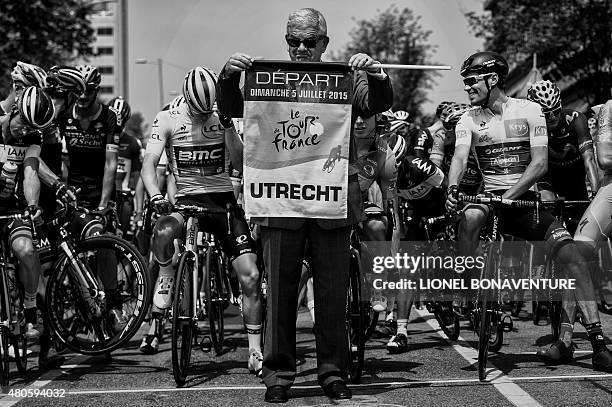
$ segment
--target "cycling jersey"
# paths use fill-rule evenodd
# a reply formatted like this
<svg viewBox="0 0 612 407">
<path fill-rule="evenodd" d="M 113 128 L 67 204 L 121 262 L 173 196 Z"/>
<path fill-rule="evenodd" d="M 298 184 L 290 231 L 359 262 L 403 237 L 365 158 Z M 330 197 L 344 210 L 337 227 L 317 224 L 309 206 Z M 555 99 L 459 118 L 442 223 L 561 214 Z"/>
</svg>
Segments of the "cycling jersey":
<svg viewBox="0 0 612 407">
<path fill-rule="evenodd" d="M 433 163 L 440 163 L 440 167 L 445 174 L 449 172 L 455 148 L 454 138 L 447 137 L 446 131 L 442 130 L 437 132 L 433 137 L 433 145 L 430 157 Z M 471 151 L 468 157 L 467 166 L 462 178 L 459 183 L 459 189 L 463 192 L 470 195 L 477 194 L 481 187 L 482 183 L 482 174 L 478 166 L 476 159 Z"/>
<path fill-rule="evenodd" d="M 82 129 L 79 120 L 76 116 L 74 107 L 65 115 L 58 118 L 58 126 L 61 133 L 65 138 L 70 164 L 68 178 L 68 184 L 82 189 L 81 195 L 101 195 L 106 156 L 106 151 L 117 151 L 120 138 L 120 128 L 116 125 L 116 115 L 105 105 L 100 105 L 98 112 L 91 118 L 87 129 Z"/>
<path fill-rule="evenodd" d="M 509 98 L 502 106 L 501 118 L 496 116 L 489 108 L 477 107 L 466 112 L 462 115 L 455 129 L 456 137 L 455 145 L 465 145 L 470 146 L 483 176 L 485 191 L 506 190 L 514 186 L 524 173 L 531 160 L 531 147 L 548 147 L 548 140 L 546 123 L 540 106 L 536 103 L 521 99 Z"/>
<path fill-rule="evenodd" d="M 217 192 L 233 192 L 232 184 L 228 173 L 229 165 L 229 153 L 225 145 L 225 130 L 220 123 L 216 112 L 204 117 L 190 115 L 187 104 L 181 104 L 177 108 L 159 112 L 153 122 L 151 135 L 146 150 L 146 154 L 153 154 L 160 157 L 165 147 L 168 158 L 170 169 L 175 177 L 179 194 L 190 195 Z"/>
<path fill-rule="evenodd" d="M 602 107 L 599 113 L 598 120 L 598 129 L 595 142 L 599 151 L 599 155 L 603 157 L 609 154 L 609 151 L 612 146 L 612 100 L 608 100 Z M 609 167 L 604 169 L 604 184 L 612 182 L 612 168 Z"/>
<path fill-rule="evenodd" d="M 421 158 L 428 158 L 432 152 L 433 142 L 433 137 L 428 129 L 423 129 L 416 127 L 409 130 L 406 136 L 407 148 L 408 153 Z"/>
<path fill-rule="evenodd" d="M 131 163 L 131 172 L 139 171 L 141 169 L 140 160 L 140 145 L 137 139 L 123 132 L 119 141 L 118 158 L 116 184 L 117 189 L 121 189 L 121 186 L 126 176 L 128 177 L 131 175 L 126 173 L 126 164 L 129 160 Z"/>
<path fill-rule="evenodd" d="M 428 159 L 417 157 L 413 155 L 406 155 L 399 168 L 397 183 L 398 195 L 403 198 L 409 200 L 413 200 L 422 199 L 432 191 L 432 189 L 440 187 L 445 176 L 440 169 Z"/>
</svg>

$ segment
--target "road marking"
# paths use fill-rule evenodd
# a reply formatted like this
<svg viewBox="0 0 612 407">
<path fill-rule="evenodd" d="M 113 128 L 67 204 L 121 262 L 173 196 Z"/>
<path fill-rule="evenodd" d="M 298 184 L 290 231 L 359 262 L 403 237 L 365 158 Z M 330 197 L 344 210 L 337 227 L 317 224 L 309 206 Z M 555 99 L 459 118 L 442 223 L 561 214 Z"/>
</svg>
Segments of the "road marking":
<svg viewBox="0 0 612 407">
<path fill-rule="evenodd" d="M 525 406 L 542 407 L 536 400 L 501 371 L 495 368 L 487 370 L 487 381 L 491 383 L 509 402 L 516 406 Z M 417 313 L 424 319 L 426 323 L 442 337 L 447 340 L 458 353 L 471 365 L 477 364 L 478 358 L 478 351 L 472 347 L 460 335 L 457 341 L 451 342 L 442 331 L 436 319 L 430 313 L 423 309 L 416 309 Z"/>
<path fill-rule="evenodd" d="M 80 367 L 82 363 L 90 359 L 92 356 L 78 355 L 66 361 L 72 363 L 69 365 L 63 365 L 58 369 L 51 370 L 43 374 L 36 380 L 30 383 L 23 385 L 10 387 L 16 391 L 17 389 L 40 389 L 46 386 L 63 374 L 65 370 L 68 370 L 76 367 Z M 23 400 L 23 398 L 11 397 L 4 393 L 0 399 L 0 407 L 9 407 Z"/>
</svg>

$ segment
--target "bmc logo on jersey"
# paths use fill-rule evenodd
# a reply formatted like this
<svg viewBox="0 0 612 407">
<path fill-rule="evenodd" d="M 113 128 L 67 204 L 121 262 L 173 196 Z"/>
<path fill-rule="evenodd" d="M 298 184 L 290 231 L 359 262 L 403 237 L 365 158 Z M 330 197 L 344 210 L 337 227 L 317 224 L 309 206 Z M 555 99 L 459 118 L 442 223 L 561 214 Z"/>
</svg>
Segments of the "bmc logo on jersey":
<svg viewBox="0 0 612 407">
<path fill-rule="evenodd" d="M 219 144 L 195 146 L 174 146 L 174 152 L 178 168 L 197 167 L 223 167 L 225 157 L 224 148 L 224 143 L 217 143 Z"/>
<path fill-rule="evenodd" d="M 526 119 L 513 119 L 504 121 L 505 130 L 507 138 L 517 138 L 524 137 L 528 135 L 529 129 Z"/>
</svg>

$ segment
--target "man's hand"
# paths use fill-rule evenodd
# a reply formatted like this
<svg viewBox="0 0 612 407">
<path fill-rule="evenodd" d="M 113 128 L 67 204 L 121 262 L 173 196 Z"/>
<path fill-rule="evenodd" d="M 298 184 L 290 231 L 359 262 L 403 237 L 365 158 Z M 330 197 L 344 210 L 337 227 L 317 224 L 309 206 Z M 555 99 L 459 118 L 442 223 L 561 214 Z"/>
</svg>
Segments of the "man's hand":
<svg viewBox="0 0 612 407">
<path fill-rule="evenodd" d="M 250 68 L 254 59 L 250 56 L 246 54 L 242 53 L 234 53 L 229 59 L 226 63 L 223 68 L 222 73 L 224 77 L 228 77 L 235 73 L 238 73 L 246 70 Z"/>
<path fill-rule="evenodd" d="M 456 185 L 452 185 L 448 187 L 447 192 L 447 197 L 445 205 L 445 207 L 448 212 L 452 212 L 456 211 L 458 203 L 458 186 Z"/>
<path fill-rule="evenodd" d="M 76 203 L 77 199 L 76 193 L 76 189 L 72 186 L 68 186 L 59 180 L 57 180 L 52 186 L 55 192 L 57 198 L 66 204 L 71 204 Z"/>
<path fill-rule="evenodd" d="M 363 53 L 359 53 L 352 56 L 349 60 L 348 65 L 354 70 L 366 70 L 371 73 L 381 73 L 382 71 L 380 67 L 372 67 L 373 64 L 379 64 L 379 62 L 374 60 L 368 55 Z"/>
<path fill-rule="evenodd" d="M 163 215 L 167 215 L 171 213 L 173 208 L 172 204 L 160 194 L 158 194 L 151 197 L 149 205 L 151 209 L 161 216 Z"/>
<path fill-rule="evenodd" d="M 41 216 L 42 212 L 39 206 L 37 205 L 28 205 L 24 212 L 24 217 L 32 217 L 32 220 L 35 220 Z"/>
</svg>

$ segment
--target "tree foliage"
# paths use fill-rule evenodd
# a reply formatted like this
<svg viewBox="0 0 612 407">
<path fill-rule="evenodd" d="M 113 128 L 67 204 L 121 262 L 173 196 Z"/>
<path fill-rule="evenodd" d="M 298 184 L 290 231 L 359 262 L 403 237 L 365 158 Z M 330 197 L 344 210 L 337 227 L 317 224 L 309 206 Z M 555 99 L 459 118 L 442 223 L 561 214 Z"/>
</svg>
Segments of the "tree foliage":
<svg viewBox="0 0 612 407">
<path fill-rule="evenodd" d="M 612 0 L 500 0 L 491 2 L 491 12 L 482 14 L 472 12 L 465 14 L 476 36 L 485 39 L 485 48 L 505 55 L 511 64 L 519 64 L 537 53 L 539 60 L 560 71 L 562 76 L 567 76 L 579 82 L 584 89 L 583 96 L 592 103 L 598 103 L 609 99 L 612 86 Z"/>
<path fill-rule="evenodd" d="M 77 56 L 90 55 L 91 51 L 90 45 L 94 39 L 94 32 L 87 17 L 92 11 L 93 6 L 82 0 L 29 0 L 25 1 L 5 0 L 0 0 L 0 61 L 0 77 L 5 78 L 0 83 L 0 95 L 6 95 L 10 87 L 10 72 L 18 60 L 38 65 L 45 69 L 58 64 L 68 63 Z"/>
<path fill-rule="evenodd" d="M 408 8 L 399 9 L 394 4 L 387 9 L 380 12 L 369 20 L 362 20 L 356 21 L 356 26 L 350 33 L 351 39 L 341 52 L 341 56 L 345 61 L 353 54 L 363 52 L 383 63 L 406 64 L 428 64 L 436 46 L 427 42 L 431 31 L 424 30 L 420 23 L 421 17 L 415 16 L 412 10 Z M 427 100 L 425 89 L 430 89 L 434 83 L 434 77 L 438 75 L 435 71 L 407 70 L 388 70 L 387 74 L 391 77 L 394 91 L 394 110 L 400 109 L 405 110 L 416 116 L 420 116 L 420 105 Z"/>
</svg>

